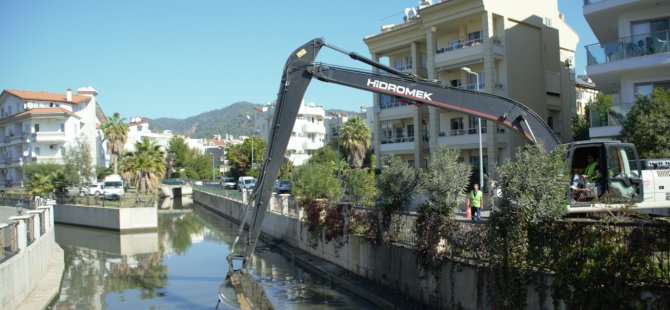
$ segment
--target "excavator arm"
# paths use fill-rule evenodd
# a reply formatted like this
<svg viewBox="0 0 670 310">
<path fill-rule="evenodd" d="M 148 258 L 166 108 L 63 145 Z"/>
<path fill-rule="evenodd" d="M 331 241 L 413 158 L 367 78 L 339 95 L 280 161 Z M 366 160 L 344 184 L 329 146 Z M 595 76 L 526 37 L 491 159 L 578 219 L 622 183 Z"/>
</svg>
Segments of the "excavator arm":
<svg viewBox="0 0 670 310">
<path fill-rule="evenodd" d="M 250 229 L 241 267 L 245 268 L 255 248 L 272 191 L 273 185 L 278 175 L 291 134 L 303 97 L 310 82 L 315 78 L 322 81 L 329 82 L 382 94 L 392 95 L 416 103 L 458 111 L 499 123 L 517 131 L 533 142 L 542 141 L 546 150 L 551 152 L 560 142 L 548 126 L 539 116 L 527 107 L 509 98 L 478 92 L 448 87 L 438 81 L 431 81 L 399 71 L 356 54 L 347 52 L 333 46 L 326 45 L 323 39 L 317 38 L 303 45 L 292 53 L 285 65 L 277 100 L 265 157 L 256 186 L 251 195 L 254 207 L 252 211 L 254 215 L 249 224 Z M 315 62 L 316 56 L 324 45 L 349 55 L 350 57 L 385 71 L 386 75 L 344 68 Z"/>
</svg>

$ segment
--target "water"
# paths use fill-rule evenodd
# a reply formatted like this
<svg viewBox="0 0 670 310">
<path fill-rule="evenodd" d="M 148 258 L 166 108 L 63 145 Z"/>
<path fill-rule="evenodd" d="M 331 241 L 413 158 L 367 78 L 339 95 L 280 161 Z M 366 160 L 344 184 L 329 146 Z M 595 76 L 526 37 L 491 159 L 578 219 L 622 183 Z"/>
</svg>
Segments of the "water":
<svg viewBox="0 0 670 310">
<path fill-rule="evenodd" d="M 226 258 L 237 229 L 236 225 L 212 213 L 201 206 L 196 205 L 191 209 L 159 211 L 159 230 L 155 232 L 128 234 L 56 224 L 56 240 L 65 252 L 65 269 L 59 297 L 51 309 L 214 309 L 218 299 L 219 286 L 223 283 L 227 270 Z M 375 307 L 344 290 L 295 266 L 268 246 L 259 245 L 254 261 L 252 272 L 262 281 L 267 294 L 277 309 L 371 309 Z M 235 309 L 230 304 L 221 304 L 218 309 Z"/>
</svg>

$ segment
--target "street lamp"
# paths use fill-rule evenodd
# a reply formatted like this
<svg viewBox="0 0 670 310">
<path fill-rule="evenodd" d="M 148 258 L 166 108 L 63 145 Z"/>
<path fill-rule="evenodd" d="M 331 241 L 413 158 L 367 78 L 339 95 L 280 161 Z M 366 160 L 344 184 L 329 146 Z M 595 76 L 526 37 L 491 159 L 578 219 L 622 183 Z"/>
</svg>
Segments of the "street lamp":
<svg viewBox="0 0 670 310">
<path fill-rule="evenodd" d="M 215 174 L 216 170 L 215 165 L 215 156 L 214 152 L 210 153 L 210 154 L 212 157 L 212 181 L 215 182 L 216 182 L 216 178 Z"/>
<path fill-rule="evenodd" d="M 337 155 L 338 163 L 337 161 L 338 169 L 338 173 L 337 175 L 339 180 L 340 178 L 340 159 L 341 155 L 340 150 L 340 141 L 341 121 L 341 117 L 342 115 L 338 113 L 337 116 L 337 147 L 338 147 L 337 151 Z"/>
<path fill-rule="evenodd" d="M 251 167 L 252 169 L 255 168 L 254 165 L 254 142 L 253 137 L 254 136 L 250 137 L 251 143 Z M 248 120 L 252 120 L 251 119 L 250 115 L 246 115 L 246 117 Z"/>
<path fill-rule="evenodd" d="M 480 189 L 483 189 L 484 186 L 483 181 L 483 151 L 482 146 L 481 123 L 481 119 L 479 116 L 478 121 L 478 126 L 479 148 L 479 156 L 480 180 Z M 460 69 L 468 74 L 470 74 L 475 75 L 476 79 L 476 91 L 479 92 L 479 77 L 478 73 L 472 71 L 469 67 L 463 67 Z"/>
</svg>

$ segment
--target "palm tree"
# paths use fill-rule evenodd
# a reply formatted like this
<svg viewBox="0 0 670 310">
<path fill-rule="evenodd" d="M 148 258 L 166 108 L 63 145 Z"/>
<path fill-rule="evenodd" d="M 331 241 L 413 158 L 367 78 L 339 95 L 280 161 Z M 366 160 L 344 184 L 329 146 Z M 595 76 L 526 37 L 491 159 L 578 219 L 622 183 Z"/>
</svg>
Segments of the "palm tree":
<svg viewBox="0 0 670 310">
<path fill-rule="evenodd" d="M 347 161 L 351 167 L 360 168 L 363 164 L 363 160 L 370 143 L 370 131 L 366 123 L 364 123 L 360 117 L 351 117 L 342 127 L 339 134 L 340 143 L 347 155 Z"/>
<path fill-rule="evenodd" d="M 127 153 L 123 156 L 122 167 L 125 176 L 133 182 L 140 192 L 146 192 L 155 189 L 164 175 L 165 171 L 165 155 L 160 146 L 144 137 L 142 140 L 135 143 L 135 151 Z"/>
<path fill-rule="evenodd" d="M 101 129 L 104 135 L 103 141 L 107 139 L 107 150 L 111 153 L 114 169 L 114 174 L 118 174 L 118 159 L 123 149 L 123 147 L 127 140 L 128 132 L 128 126 L 125 122 L 125 118 L 121 118 L 119 113 L 115 112 L 111 117 L 107 117 L 106 121 L 101 125 Z"/>
<path fill-rule="evenodd" d="M 39 173 L 35 173 L 27 182 L 27 189 L 31 197 L 38 196 L 44 197 L 54 189 L 54 185 L 51 181 L 49 177 Z"/>
</svg>

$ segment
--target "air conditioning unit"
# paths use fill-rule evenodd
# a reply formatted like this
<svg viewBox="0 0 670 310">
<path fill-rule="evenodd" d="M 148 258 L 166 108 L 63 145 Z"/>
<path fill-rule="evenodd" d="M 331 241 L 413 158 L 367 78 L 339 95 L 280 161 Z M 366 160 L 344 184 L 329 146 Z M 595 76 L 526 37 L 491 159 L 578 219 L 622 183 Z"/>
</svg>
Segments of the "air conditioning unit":
<svg viewBox="0 0 670 310">
<path fill-rule="evenodd" d="M 56 146 L 52 144 L 52 145 L 49 146 L 50 149 L 54 149 Z"/>
</svg>

